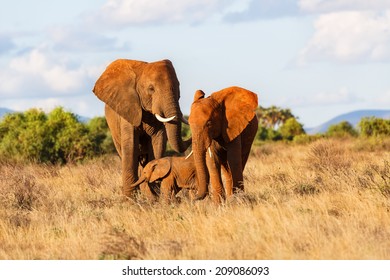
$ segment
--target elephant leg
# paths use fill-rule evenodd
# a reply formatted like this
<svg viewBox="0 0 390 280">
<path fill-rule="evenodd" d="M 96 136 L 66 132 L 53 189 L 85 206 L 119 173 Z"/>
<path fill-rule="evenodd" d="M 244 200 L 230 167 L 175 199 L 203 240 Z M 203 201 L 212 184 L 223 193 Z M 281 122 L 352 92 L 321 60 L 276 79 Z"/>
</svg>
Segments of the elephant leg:
<svg viewBox="0 0 390 280">
<path fill-rule="evenodd" d="M 227 151 L 227 159 L 232 176 L 233 186 L 233 193 L 235 193 L 239 191 L 244 191 L 243 176 L 242 158 L 241 147 L 241 137 L 239 136 L 229 143 Z"/>
<path fill-rule="evenodd" d="M 250 153 L 252 144 L 256 135 L 258 128 L 258 121 L 256 117 L 254 117 L 250 122 L 244 131 L 243 131 L 241 139 L 242 153 L 242 169 L 244 170 L 247 161 Z"/>
<path fill-rule="evenodd" d="M 172 202 L 175 196 L 174 189 L 174 180 L 168 176 L 169 177 L 165 178 L 161 181 L 160 190 L 160 198 L 163 203 L 167 203 Z"/>
<path fill-rule="evenodd" d="M 212 156 L 213 158 L 210 158 L 209 154 L 207 152 L 206 158 L 206 162 L 207 166 L 210 176 L 210 181 L 212 190 L 211 192 L 213 201 L 216 203 L 220 203 L 223 198 L 223 185 L 221 175 L 221 164 L 217 161 L 216 161 L 214 157 L 217 155 L 213 154 Z"/>
<path fill-rule="evenodd" d="M 130 186 L 138 180 L 138 168 L 139 146 L 139 139 L 138 134 L 135 128 L 131 124 L 126 121 L 122 119 L 121 128 L 121 145 L 122 153 L 121 157 L 122 169 L 122 188 L 123 194 L 129 197 L 134 197 L 135 193 L 135 186 Z"/>
<path fill-rule="evenodd" d="M 157 201 L 156 200 L 157 195 L 150 189 L 152 189 L 149 185 L 149 184 L 145 182 L 141 184 L 140 183 L 140 188 L 141 192 L 149 201 L 153 202 Z"/>
<path fill-rule="evenodd" d="M 150 152 L 153 153 L 153 160 L 154 158 L 157 159 L 162 158 L 166 149 L 167 138 L 166 134 L 164 130 L 161 130 L 151 137 L 151 143 Z"/>
<path fill-rule="evenodd" d="M 165 151 L 166 145 L 166 136 L 163 130 L 161 130 L 151 136 L 144 134 L 141 138 L 141 143 L 142 149 L 146 154 L 145 156 L 146 160 L 145 161 L 140 169 L 140 174 L 142 173 L 142 169 L 148 162 L 157 158 L 157 159 L 162 157 Z M 155 201 L 160 194 L 160 190 L 155 183 L 149 183 L 145 182 L 145 183 L 140 184 L 141 193 L 151 201 Z"/>
<path fill-rule="evenodd" d="M 231 171 L 227 163 L 221 165 L 222 167 L 222 173 L 225 187 L 226 197 L 229 197 L 233 195 L 233 183 Z"/>
<path fill-rule="evenodd" d="M 153 160 L 154 158 L 151 146 L 151 138 L 147 134 L 143 133 L 140 135 L 139 142 L 139 147 L 140 153 L 138 157 L 139 167 L 138 176 L 141 176 L 143 169 L 149 161 Z M 144 182 L 139 185 L 142 195 L 152 202 L 156 201 L 156 197 L 158 196 L 157 188 L 155 187 L 155 183 L 152 183 Z"/>
</svg>

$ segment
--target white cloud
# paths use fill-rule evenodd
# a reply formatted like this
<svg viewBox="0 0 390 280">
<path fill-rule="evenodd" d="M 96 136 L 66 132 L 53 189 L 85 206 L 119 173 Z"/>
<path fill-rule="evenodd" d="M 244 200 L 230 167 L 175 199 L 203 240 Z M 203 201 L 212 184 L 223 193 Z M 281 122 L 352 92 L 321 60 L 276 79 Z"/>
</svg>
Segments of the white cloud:
<svg viewBox="0 0 390 280">
<path fill-rule="evenodd" d="M 105 24 L 117 26 L 123 26 L 135 24 L 166 23 L 188 22 L 192 23 L 207 19 L 217 14 L 221 14 L 225 8 L 229 7 L 231 2 L 236 0 L 223 1 L 221 0 L 184 0 L 180 1 L 174 0 L 145 0 L 141 1 L 135 0 L 108 0 L 93 17 L 95 22 L 103 21 Z"/>
<path fill-rule="evenodd" d="M 267 19 L 283 17 L 292 16 L 296 16 L 300 13 L 298 5 L 296 0 L 252 0 L 247 6 L 245 10 L 237 11 L 228 13 L 225 17 L 225 20 L 232 22 L 247 21 L 259 19 Z"/>
<path fill-rule="evenodd" d="M 299 0 L 298 4 L 301 10 L 307 13 L 325 13 L 341 11 L 356 11 L 361 10 L 368 11 L 370 10 L 375 11 L 379 11 L 383 10 L 390 9 L 390 0 L 376 0 L 372 1 L 362 0 Z"/>
<path fill-rule="evenodd" d="M 225 16 L 225 19 L 230 22 L 271 19 L 285 17 L 296 17 L 304 15 L 322 14 L 346 11 L 375 11 L 380 12 L 384 10 L 390 9 L 390 0 L 376 0 L 372 1 L 364 0 L 251 0 L 246 6 L 246 8 L 242 10 L 229 13 Z"/>
<path fill-rule="evenodd" d="M 299 63 L 304 64 L 310 61 L 335 60 L 345 62 L 366 62 L 390 60 L 390 10 L 381 13 L 373 12 L 355 12 L 357 11 L 332 13 L 322 15 L 315 21 L 315 33 L 302 51 L 299 58 Z"/>
<path fill-rule="evenodd" d="M 76 66 L 72 66 L 67 59 L 58 55 L 50 55 L 50 51 L 44 47 L 40 47 L 32 50 L 18 57 L 12 58 L 6 67 L 0 70 L 0 95 L 3 98 L 29 97 L 40 96 L 44 95 L 48 96 L 71 95 L 78 94 L 85 89 L 86 85 L 94 76 L 97 70 L 85 68 L 81 65 Z"/>
<path fill-rule="evenodd" d="M 301 107 L 322 106 L 326 106 L 346 104 L 352 104 L 360 101 L 360 98 L 355 95 L 356 94 L 351 93 L 349 89 L 345 87 L 343 87 L 333 92 L 320 92 L 316 94 L 309 96 L 302 96 L 288 97 L 281 101 L 281 105 L 289 107 Z"/>
<path fill-rule="evenodd" d="M 85 52 L 89 52 L 114 51 L 127 51 L 130 49 L 128 43 L 124 44 L 119 44 L 118 39 L 113 37 L 106 36 L 101 34 L 95 30 L 89 30 L 84 28 L 80 26 L 60 26 L 58 27 L 51 27 L 48 31 L 49 38 L 53 45 L 53 49 L 57 51 Z"/>
</svg>

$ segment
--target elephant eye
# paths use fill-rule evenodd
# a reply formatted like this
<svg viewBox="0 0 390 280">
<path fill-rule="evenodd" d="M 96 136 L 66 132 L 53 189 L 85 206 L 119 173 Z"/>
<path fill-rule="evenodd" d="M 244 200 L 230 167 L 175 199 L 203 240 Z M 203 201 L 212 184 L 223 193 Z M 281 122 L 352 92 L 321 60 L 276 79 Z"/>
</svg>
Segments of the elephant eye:
<svg viewBox="0 0 390 280">
<path fill-rule="evenodd" d="M 153 93 L 154 91 L 154 87 L 155 86 L 151 85 L 148 87 L 148 91 L 149 93 Z"/>
<path fill-rule="evenodd" d="M 212 126 L 212 122 L 211 120 L 207 121 L 206 126 L 206 127 L 210 128 Z"/>
</svg>

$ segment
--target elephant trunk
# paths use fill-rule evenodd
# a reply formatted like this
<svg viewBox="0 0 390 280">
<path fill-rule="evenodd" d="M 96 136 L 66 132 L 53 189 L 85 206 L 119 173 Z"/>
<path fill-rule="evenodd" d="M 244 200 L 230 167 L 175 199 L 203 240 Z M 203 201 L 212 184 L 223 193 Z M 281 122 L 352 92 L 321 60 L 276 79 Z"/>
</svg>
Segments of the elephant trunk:
<svg viewBox="0 0 390 280">
<path fill-rule="evenodd" d="M 142 175 L 136 182 L 131 185 L 132 188 L 134 188 L 141 184 L 142 183 L 147 179 Z"/>
<path fill-rule="evenodd" d="M 207 167 L 206 160 L 206 149 L 202 148 L 198 143 L 194 142 L 193 145 L 193 153 L 195 166 L 196 170 L 197 184 L 197 191 L 196 195 L 195 200 L 200 200 L 204 199 L 207 195 L 208 194 L 209 174 Z"/>
<path fill-rule="evenodd" d="M 173 150 L 174 150 L 179 153 L 185 152 L 191 143 L 191 140 L 182 141 L 181 132 L 182 120 L 183 116 L 178 106 L 172 106 L 172 107 L 165 110 L 165 116 L 168 117 L 175 116 L 175 118 L 174 119 L 170 121 L 165 123 L 165 126 L 167 133 L 168 140 Z"/>
</svg>

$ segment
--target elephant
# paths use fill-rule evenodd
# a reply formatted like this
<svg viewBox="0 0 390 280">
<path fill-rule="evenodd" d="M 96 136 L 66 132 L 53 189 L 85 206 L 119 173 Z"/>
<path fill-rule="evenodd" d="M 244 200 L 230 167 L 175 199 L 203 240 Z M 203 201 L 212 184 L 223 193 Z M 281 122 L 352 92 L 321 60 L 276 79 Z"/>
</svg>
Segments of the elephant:
<svg viewBox="0 0 390 280">
<path fill-rule="evenodd" d="M 250 149 L 258 129 L 258 120 L 256 116 L 255 111 L 258 105 L 258 99 L 257 94 L 243 88 L 237 87 L 229 87 L 213 93 L 209 97 L 205 98 L 205 93 L 201 90 L 196 91 L 188 120 L 192 134 L 192 148 L 196 170 L 197 186 L 196 200 L 204 199 L 209 193 L 208 186 L 211 181 L 212 197 L 215 202 L 220 203 L 222 198 L 227 198 L 240 191 L 244 191 L 243 176 L 243 172 L 250 153 Z M 224 178 L 225 188 L 223 185 L 222 174 Z"/>
<path fill-rule="evenodd" d="M 160 181 L 160 195 L 163 202 L 170 202 L 174 200 L 176 195 L 182 188 L 188 189 L 191 191 L 196 188 L 195 166 L 193 158 L 191 155 L 186 157 L 182 156 L 164 157 L 150 161 L 143 169 L 142 174 L 137 182 L 132 185 L 134 187 L 144 182 L 151 183 L 158 181 Z"/>
<path fill-rule="evenodd" d="M 161 158 L 165 152 L 167 141 L 176 152 L 181 153 L 185 151 L 191 143 L 191 139 L 185 140 L 181 139 L 181 128 L 182 122 L 188 124 L 180 109 L 179 102 L 180 95 L 179 82 L 174 68 L 171 61 L 163 60 L 149 63 L 141 61 L 125 59 L 118 59 L 109 64 L 96 82 L 92 92 L 105 104 L 105 116 L 112 135 L 114 144 L 121 159 L 122 179 L 122 191 L 125 196 L 134 198 L 137 189 L 132 184 L 138 180 L 138 173 L 150 160 Z M 153 196 L 151 190 L 144 186 L 148 196 Z"/>
</svg>

